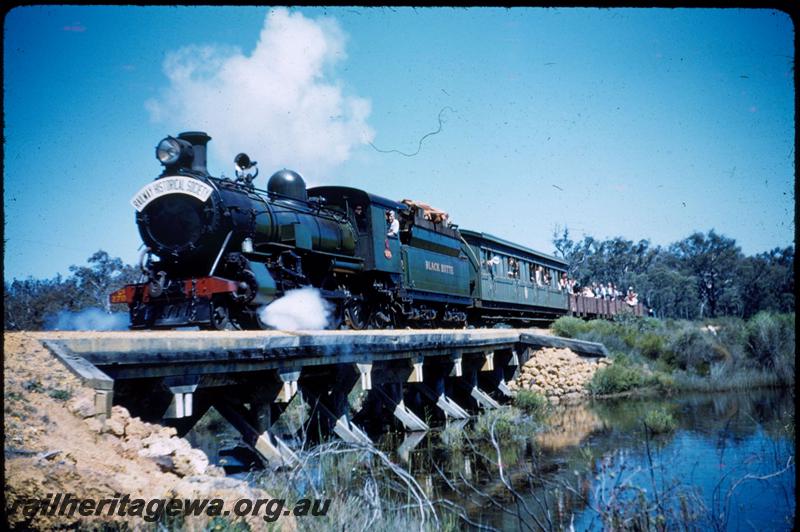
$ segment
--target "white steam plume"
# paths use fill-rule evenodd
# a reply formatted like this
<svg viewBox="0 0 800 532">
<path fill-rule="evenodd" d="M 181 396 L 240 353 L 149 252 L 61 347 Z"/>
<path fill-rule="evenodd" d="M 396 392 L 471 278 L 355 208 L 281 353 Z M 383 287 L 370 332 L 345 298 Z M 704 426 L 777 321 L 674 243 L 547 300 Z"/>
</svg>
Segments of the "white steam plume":
<svg viewBox="0 0 800 532">
<path fill-rule="evenodd" d="M 330 68 L 345 57 L 345 36 L 335 20 L 325 18 L 312 20 L 282 7 L 269 11 L 254 51 L 248 55 L 236 48 L 213 45 L 184 47 L 168 55 L 162 65 L 170 84 L 159 97 L 145 102 L 152 120 L 176 128 L 205 130 L 214 138 L 208 148 L 222 161 L 232 161 L 236 153 L 244 151 L 259 163 L 263 176 L 285 167 L 300 171 L 310 182 L 320 182 L 330 169 L 348 160 L 353 147 L 373 141 L 374 131 L 365 123 L 370 111 L 370 100 L 343 94 L 341 80 L 329 79 Z"/>
<path fill-rule="evenodd" d="M 45 321 L 45 330 L 65 330 L 96 331 L 127 330 L 129 323 L 129 317 L 128 313 L 112 313 L 110 314 L 99 308 L 90 308 L 79 312 L 61 311 L 56 315 L 48 316 Z"/>
<path fill-rule="evenodd" d="M 289 331 L 325 329 L 328 325 L 333 309 L 331 304 L 323 298 L 318 289 L 311 287 L 303 288 L 289 291 L 282 297 L 260 310 L 260 317 L 263 322 L 276 329 Z"/>
</svg>

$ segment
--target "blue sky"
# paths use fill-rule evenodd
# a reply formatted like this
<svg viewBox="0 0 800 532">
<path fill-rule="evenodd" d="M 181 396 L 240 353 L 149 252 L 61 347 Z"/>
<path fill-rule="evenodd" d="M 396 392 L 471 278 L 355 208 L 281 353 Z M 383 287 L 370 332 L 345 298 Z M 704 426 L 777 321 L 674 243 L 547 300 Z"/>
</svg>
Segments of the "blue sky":
<svg viewBox="0 0 800 532">
<path fill-rule="evenodd" d="M 133 263 L 140 243 L 129 198 L 160 172 L 153 148 L 164 135 L 203 128 L 212 136 L 209 168 L 213 175 L 233 175 L 233 155 L 244 150 L 260 163 L 262 186 L 273 171 L 286 166 L 301 172 L 309 183 L 356 186 L 386 197 L 417 199 L 448 211 L 461 227 L 485 231 L 551 253 L 553 228 L 567 226 L 574 236 L 622 237 L 664 245 L 711 228 L 735 239 L 747 255 L 794 243 L 794 27 L 787 14 L 769 10 L 717 9 L 453 9 L 203 7 L 45 6 L 16 8 L 7 14 L 4 23 L 4 139 L 5 279 L 67 274 L 69 264 L 82 264 L 98 248 Z M 427 137 L 414 157 L 380 151 L 416 152 L 422 136 L 439 128 L 440 133 Z"/>
</svg>

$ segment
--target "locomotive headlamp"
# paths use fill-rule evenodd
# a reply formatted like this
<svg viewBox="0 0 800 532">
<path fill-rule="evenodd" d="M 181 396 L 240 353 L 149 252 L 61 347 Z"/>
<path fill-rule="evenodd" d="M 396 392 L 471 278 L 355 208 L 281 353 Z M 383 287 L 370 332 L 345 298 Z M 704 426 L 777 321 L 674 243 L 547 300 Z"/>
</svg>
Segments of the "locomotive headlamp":
<svg viewBox="0 0 800 532">
<path fill-rule="evenodd" d="M 183 145 L 179 140 L 172 137 L 168 137 L 160 141 L 156 149 L 156 157 L 163 165 L 168 166 L 176 163 L 180 159 L 183 154 Z"/>
</svg>

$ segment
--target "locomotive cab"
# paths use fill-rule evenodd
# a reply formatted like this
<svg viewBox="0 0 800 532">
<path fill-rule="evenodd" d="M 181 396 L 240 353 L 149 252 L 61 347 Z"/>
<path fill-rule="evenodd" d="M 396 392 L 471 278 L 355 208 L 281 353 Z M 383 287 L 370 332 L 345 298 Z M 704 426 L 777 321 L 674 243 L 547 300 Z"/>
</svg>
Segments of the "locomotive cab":
<svg viewBox="0 0 800 532">
<path fill-rule="evenodd" d="M 398 217 L 407 210 L 406 206 L 392 200 L 368 193 L 362 190 L 348 187 L 320 186 L 307 190 L 310 198 L 319 197 L 324 198 L 327 206 L 346 214 L 358 234 L 355 255 L 364 259 L 364 270 L 396 273 L 400 273 L 400 242 L 398 238 L 387 238 L 388 226 L 386 220 L 386 211 L 393 210 Z M 357 207 L 361 207 L 361 214 L 356 214 Z"/>
</svg>

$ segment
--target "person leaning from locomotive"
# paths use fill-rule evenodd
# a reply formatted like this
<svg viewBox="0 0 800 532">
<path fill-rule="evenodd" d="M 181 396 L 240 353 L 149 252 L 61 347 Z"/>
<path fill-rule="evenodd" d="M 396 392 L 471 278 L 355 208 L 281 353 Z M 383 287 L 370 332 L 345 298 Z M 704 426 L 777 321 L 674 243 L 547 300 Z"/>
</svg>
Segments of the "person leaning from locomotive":
<svg viewBox="0 0 800 532">
<path fill-rule="evenodd" d="M 398 238 L 400 226 L 398 221 L 393 210 L 386 210 L 386 217 L 388 229 L 387 232 L 387 237 L 394 238 Z"/>
<path fill-rule="evenodd" d="M 366 214 L 364 211 L 363 206 L 359 204 L 354 207 L 354 217 L 356 224 L 358 232 L 362 233 L 367 231 L 367 223 Z"/>
</svg>

